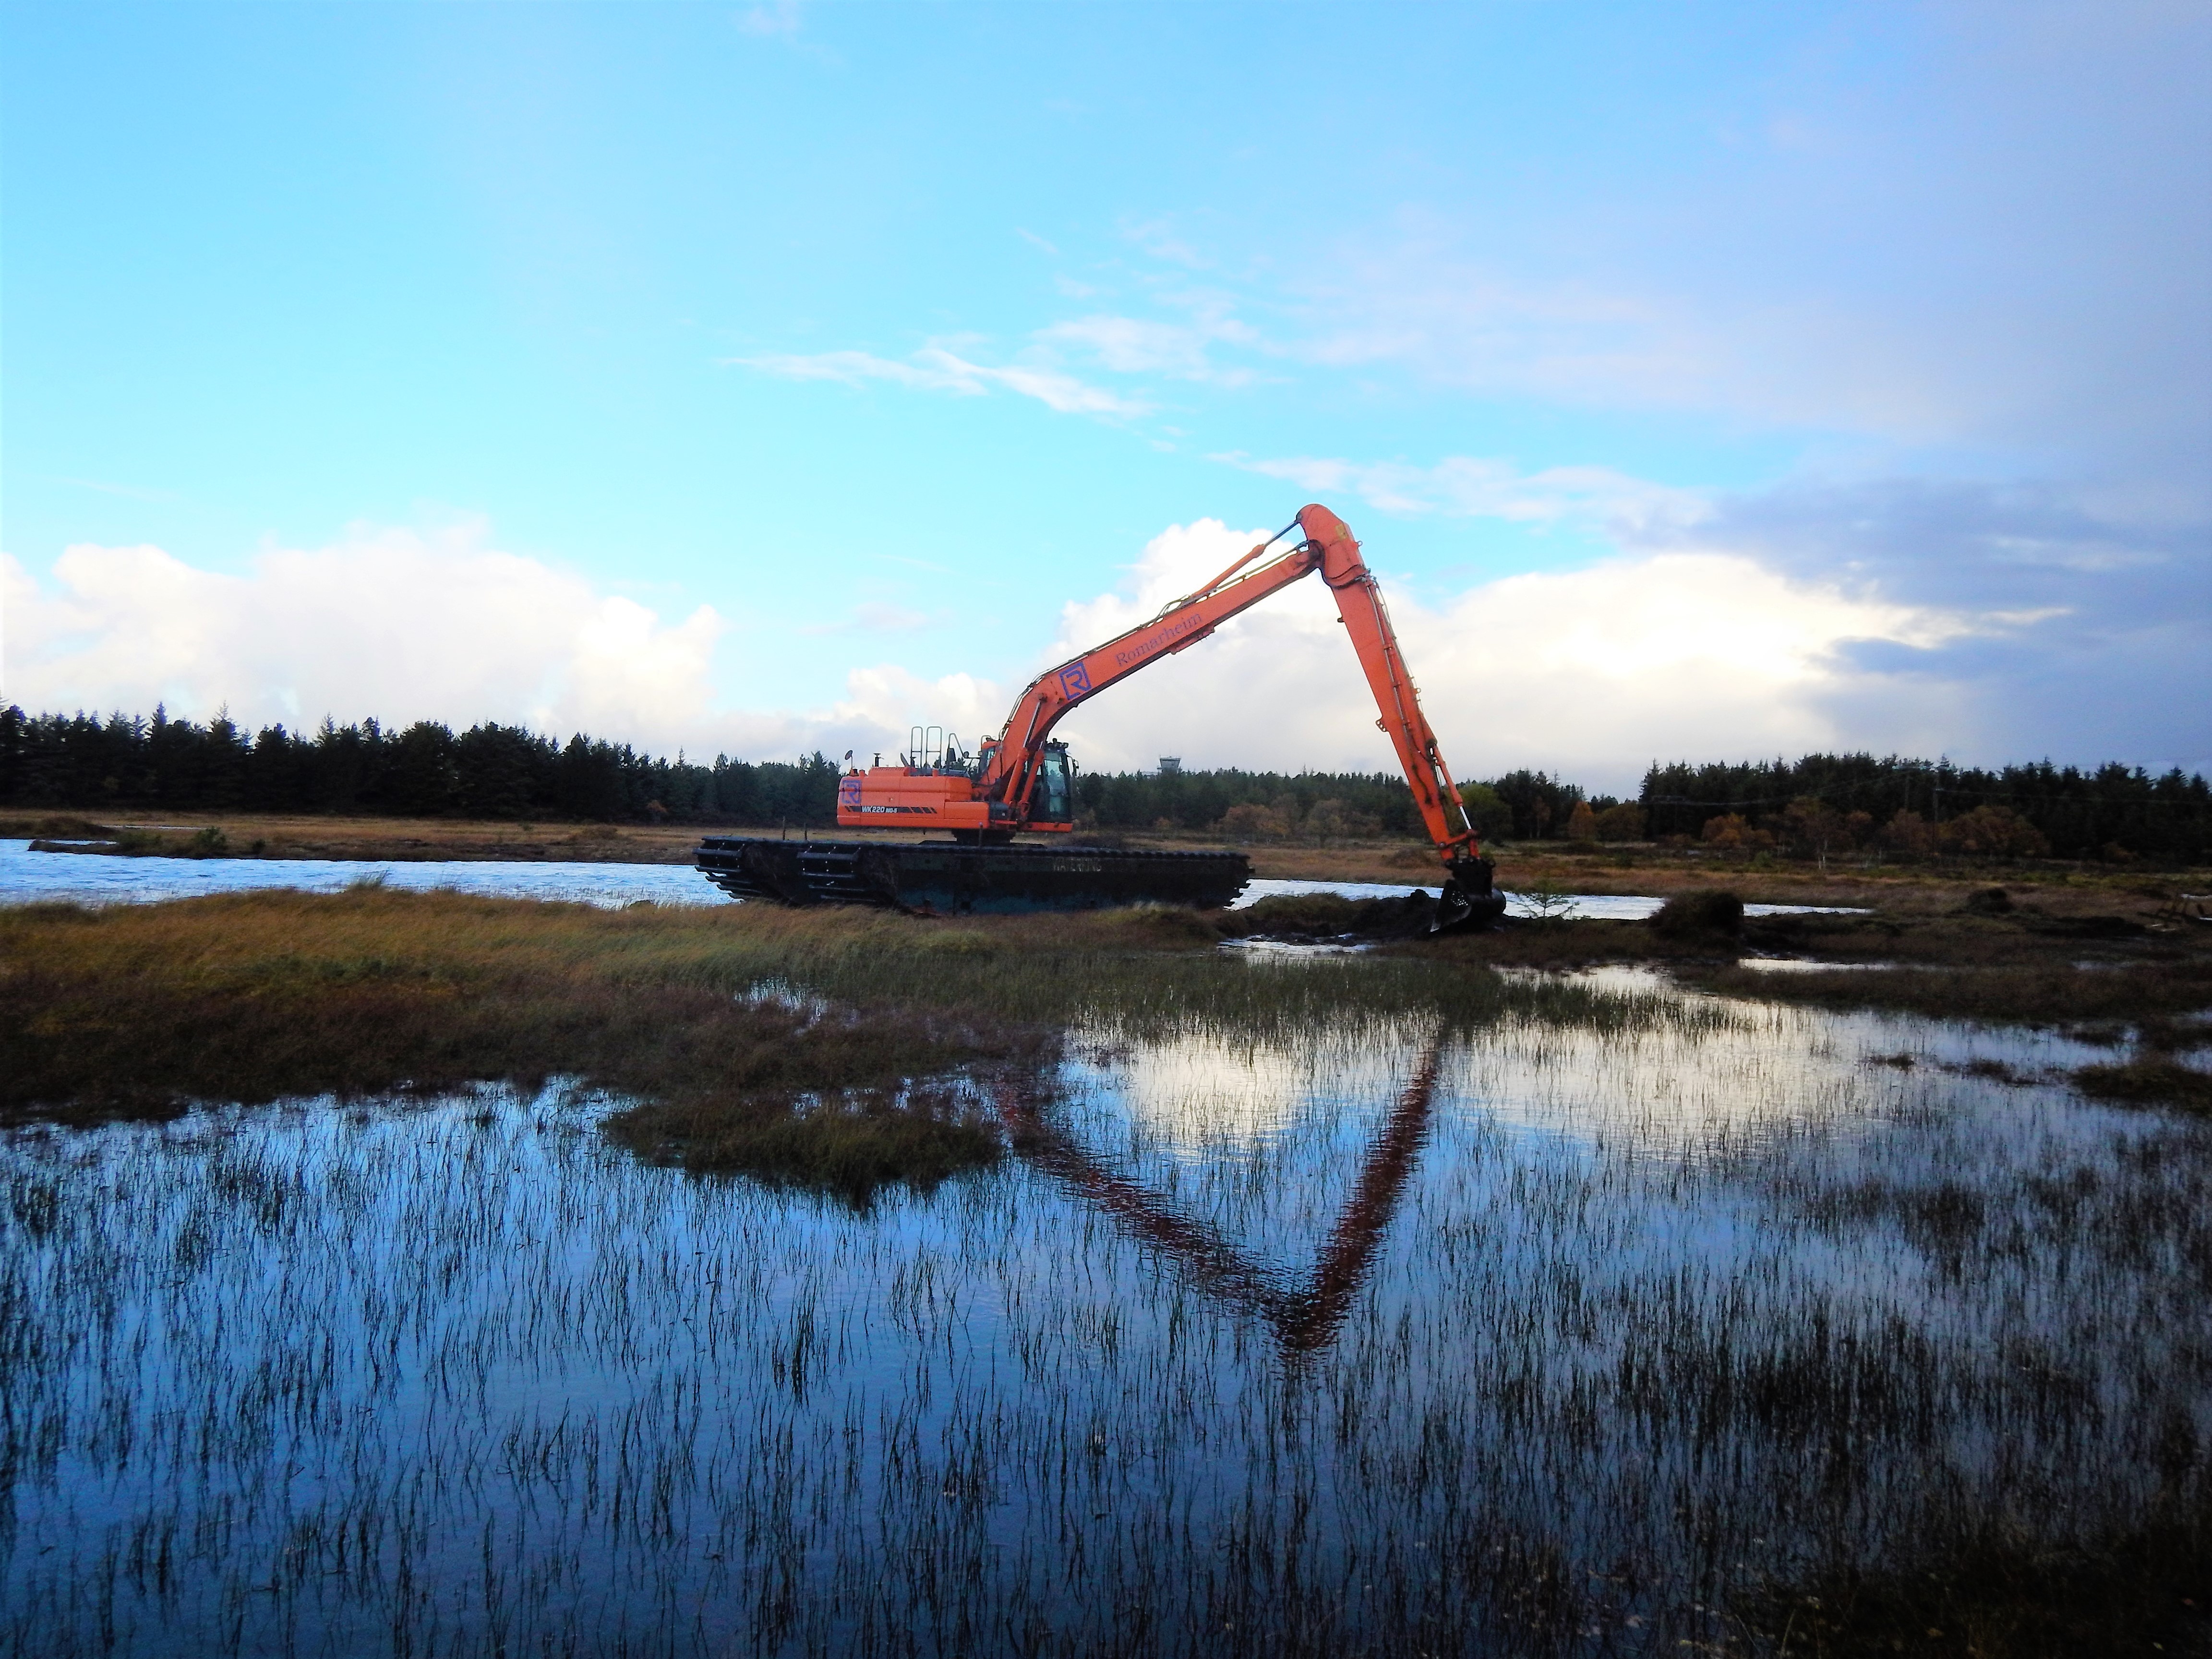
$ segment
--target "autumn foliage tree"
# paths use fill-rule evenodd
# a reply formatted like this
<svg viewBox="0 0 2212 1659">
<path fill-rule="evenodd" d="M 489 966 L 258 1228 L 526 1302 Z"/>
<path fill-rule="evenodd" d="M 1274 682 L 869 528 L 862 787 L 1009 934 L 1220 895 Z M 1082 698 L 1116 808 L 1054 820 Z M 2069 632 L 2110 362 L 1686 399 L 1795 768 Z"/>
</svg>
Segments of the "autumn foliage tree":
<svg viewBox="0 0 2212 1659">
<path fill-rule="evenodd" d="M 1646 811 L 1636 802 L 1621 802 L 1596 813 L 1595 824 L 1597 839 L 1607 842 L 1634 842 L 1645 838 Z"/>
<path fill-rule="evenodd" d="M 1984 805 L 1945 823 L 1936 830 L 1937 844 L 1943 852 L 1962 855 L 2007 859 L 2047 856 L 2051 849 L 2047 838 L 2029 822 L 2004 806 Z"/>
</svg>

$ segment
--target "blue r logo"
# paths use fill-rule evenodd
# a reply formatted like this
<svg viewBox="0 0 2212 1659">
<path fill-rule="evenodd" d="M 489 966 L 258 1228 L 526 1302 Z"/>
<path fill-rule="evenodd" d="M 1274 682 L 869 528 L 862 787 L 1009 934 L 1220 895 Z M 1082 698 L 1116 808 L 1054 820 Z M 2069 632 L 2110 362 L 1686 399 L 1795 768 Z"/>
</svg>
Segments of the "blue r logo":
<svg viewBox="0 0 2212 1659">
<path fill-rule="evenodd" d="M 1079 664 L 1060 671 L 1059 678 L 1062 696 L 1071 701 L 1091 693 L 1091 688 L 1085 669 Z"/>
</svg>

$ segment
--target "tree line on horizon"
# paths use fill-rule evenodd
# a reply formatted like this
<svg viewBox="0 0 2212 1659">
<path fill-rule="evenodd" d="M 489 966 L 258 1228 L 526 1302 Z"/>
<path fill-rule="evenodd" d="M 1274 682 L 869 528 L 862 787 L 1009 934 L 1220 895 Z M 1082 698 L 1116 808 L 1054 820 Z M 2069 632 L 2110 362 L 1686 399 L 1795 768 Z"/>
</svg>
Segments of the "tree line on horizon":
<svg viewBox="0 0 2212 1659">
<path fill-rule="evenodd" d="M 459 733 L 435 721 L 389 730 L 374 720 L 295 732 L 276 724 L 250 733 L 222 714 L 204 723 L 167 716 L 28 714 L 11 705 L 0 709 L 0 806 L 43 811 L 220 811 L 823 828 L 834 825 L 837 763 L 818 752 L 788 762 L 668 759 L 578 732 L 564 743 L 520 727 L 483 722 Z M 2212 787 L 2177 768 L 2158 775 L 2118 763 L 2085 769 L 2045 761 L 1990 769 L 1860 753 L 1733 763 L 1654 763 L 1632 799 L 1593 793 L 1540 771 L 1521 769 L 1464 787 L 1469 817 L 1485 839 L 1692 842 L 1722 852 L 1794 851 L 1818 856 L 1865 847 L 1901 854 L 2203 860 L 2212 849 Z M 1079 775 L 1078 794 L 1085 823 L 1100 830 L 1218 833 L 1239 841 L 1319 841 L 1419 834 L 1419 819 L 1405 781 L 1390 774 L 1276 773 L 1229 769 Z"/>
</svg>

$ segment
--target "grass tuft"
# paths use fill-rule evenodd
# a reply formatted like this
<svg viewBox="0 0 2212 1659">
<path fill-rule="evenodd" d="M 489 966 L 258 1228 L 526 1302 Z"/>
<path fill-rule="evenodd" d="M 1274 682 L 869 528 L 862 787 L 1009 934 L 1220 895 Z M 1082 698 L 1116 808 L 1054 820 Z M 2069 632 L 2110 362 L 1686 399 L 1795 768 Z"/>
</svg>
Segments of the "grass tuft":
<svg viewBox="0 0 2212 1659">
<path fill-rule="evenodd" d="M 2118 1064 L 2092 1064 L 2073 1071 L 2072 1079 L 2078 1089 L 2094 1098 L 2135 1104 L 2176 1106 L 2198 1112 L 2212 1112 L 2212 1075 L 2158 1054 L 2145 1054 Z"/>
</svg>

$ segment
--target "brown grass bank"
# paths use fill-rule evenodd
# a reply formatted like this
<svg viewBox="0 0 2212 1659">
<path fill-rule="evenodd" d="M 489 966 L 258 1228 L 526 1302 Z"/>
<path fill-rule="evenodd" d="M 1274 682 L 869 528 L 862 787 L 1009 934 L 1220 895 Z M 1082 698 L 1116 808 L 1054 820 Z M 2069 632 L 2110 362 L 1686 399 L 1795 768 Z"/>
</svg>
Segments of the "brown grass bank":
<svg viewBox="0 0 2212 1659">
<path fill-rule="evenodd" d="M 997 1137 L 940 1094 L 915 1092 L 909 1079 L 976 1063 L 1024 1063 L 1045 1039 L 1036 1029 L 942 1011 L 842 1007 L 747 994 L 765 960 L 792 960 L 798 942 L 822 950 L 866 950 L 873 917 L 789 918 L 771 911 L 593 908 L 362 889 L 334 896 L 272 892 L 99 910 L 39 905 L 0 910 L 0 1121 L 40 1116 L 70 1122 L 174 1115 L 194 1099 L 258 1102 L 300 1094 L 356 1095 L 568 1075 L 650 1099 L 654 1109 L 631 1124 L 638 1145 L 707 1164 L 862 1187 L 894 1173 L 928 1177 L 996 1154 Z"/>
</svg>

